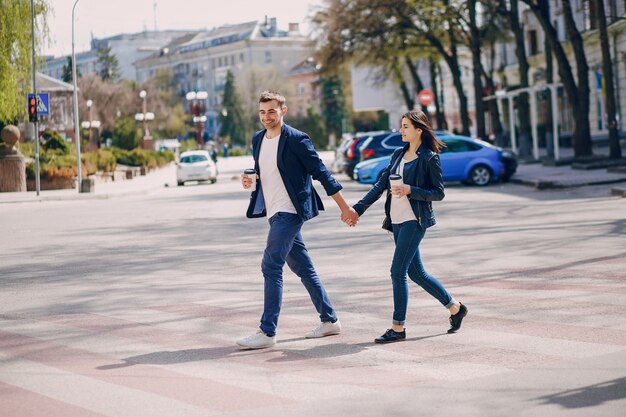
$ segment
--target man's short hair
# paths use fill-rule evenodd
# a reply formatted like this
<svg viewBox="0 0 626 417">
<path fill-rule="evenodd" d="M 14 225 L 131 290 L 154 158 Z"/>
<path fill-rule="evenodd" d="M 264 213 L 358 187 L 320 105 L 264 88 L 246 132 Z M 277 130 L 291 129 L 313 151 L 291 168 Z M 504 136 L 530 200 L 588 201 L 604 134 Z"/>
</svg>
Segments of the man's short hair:
<svg viewBox="0 0 626 417">
<path fill-rule="evenodd" d="M 259 99 L 259 103 L 270 102 L 268 101 L 276 100 L 281 108 L 285 105 L 286 101 L 285 97 L 281 94 L 277 92 L 268 90 L 262 92 Z"/>
</svg>

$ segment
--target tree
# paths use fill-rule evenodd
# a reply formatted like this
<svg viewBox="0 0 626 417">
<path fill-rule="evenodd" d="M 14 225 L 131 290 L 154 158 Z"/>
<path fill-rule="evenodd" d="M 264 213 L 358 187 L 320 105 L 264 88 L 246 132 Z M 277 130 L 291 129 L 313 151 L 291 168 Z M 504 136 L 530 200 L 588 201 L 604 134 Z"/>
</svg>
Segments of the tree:
<svg viewBox="0 0 626 417">
<path fill-rule="evenodd" d="M 325 121 L 327 131 L 331 134 L 335 134 L 336 137 L 340 137 L 343 133 L 345 123 L 348 116 L 346 108 L 342 82 L 339 75 L 330 75 L 320 79 L 322 102 L 321 100 L 322 114 Z"/>
<path fill-rule="evenodd" d="M 328 136 L 324 121 L 324 119 L 317 113 L 313 107 L 308 107 L 306 116 L 297 116 L 289 123 L 294 127 L 308 134 L 315 147 L 319 149 L 326 149 L 328 145 Z"/>
<path fill-rule="evenodd" d="M 93 120 L 100 120 L 103 131 L 113 131 L 116 122 L 119 117 L 133 115 L 141 110 L 141 104 L 137 93 L 126 83 L 115 83 L 103 80 L 97 74 L 88 74 L 78 79 L 77 83 L 80 90 L 79 105 L 79 113 L 81 121 L 88 120 L 89 114 L 86 104 L 86 100 L 93 100 L 93 105 L 92 112 Z"/>
<path fill-rule="evenodd" d="M 619 135 L 616 117 L 616 105 L 612 62 L 610 53 L 605 9 L 603 0 L 593 0 L 589 2 L 595 6 L 595 13 L 598 25 L 602 54 L 602 67 L 603 78 L 606 95 L 606 106 L 609 136 L 610 158 L 622 158 L 621 149 L 619 139 Z"/>
<path fill-rule="evenodd" d="M 103 80 L 117 80 L 120 76 L 119 63 L 117 57 L 112 53 L 112 49 L 109 45 L 109 47 L 103 47 L 98 50 L 98 57 L 97 62 L 98 68 L 98 72 L 100 76 Z"/>
<path fill-rule="evenodd" d="M 222 104 L 224 110 L 220 116 L 220 121 L 221 125 L 220 132 L 220 136 L 230 139 L 231 144 L 241 144 L 249 148 L 252 134 L 252 130 L 250 126 L 236 88 L 234 76 L 230 70 L 227 73 Z"/>
<path fill-rule="evenodd" d="M 135 121 L 129 117 L 123 117 L 116 122 L 113 132 L 113 145 L 122 149 L 131 150 L 139 146 L 139 142 L 140 134 Z"/>
<path fill-rule="evenodd" d="M 452 9 L 450 0 L 330 0 L 328 9 L 320 12 L 313 19 L 320 36 L 319 60 L 325 66 L 341 64 L 353 59 L 357 62 L 375 65 L 382 60 L 387 63 L 387 76 L 397 82 L 402 92 L 404 79 L 403 72 L 399 70 L 398 62 L 405 62 L 406 55 L 412 57 L 428 48 L 434 50 L 442 57 L 449 68 L 452 75 L 453 84 L 459 98 L 459 108 L 463 132 L 468 134 L 470 124 L 467 99 L 464 90 L 457 48 L 459 37 L 458 20 L 448 11 Z M 413 103 L 406 98 L 412 95 L 403 94 L 408 107 Z"/>
<path fill-rule="evenodd" d="M 574 124 L 573 145 L 575 157 L 580 157 L 592 155 L 592 149 L 589 117 L 590 107 L 589 69 L 584 49 L 584 43 L 581 35 L 576 26 L 570 0 L 562 0 L 562 8 L 567 36 L 575 56 L 578 85 L 576 82 L 571 65 L 563 46 L 559 40 L 557 31 L 551 21 L 550 2 L 542 0 L 521 0 L 529 6 L 539 21 L 551 45 L 552 51 L 557 61 L 560 78 L 573 109 L 574 117 Z"/>
<path fill-rule="evenodd" d="M 147 97 L 149 106 L 148 111 L 155 113 L 155 119 L 151 124 L 151 133 L 154 138 L 170 138 L 185 134 L 186 128 L 186 123 L 188 116 L 185 111 L 183 104 L 177 94 L 177 85 L 171 69 L 163 69 L 156 72 L 154 77 L 141 85 L 133 88 L 133 100 L 138 107 L 140 102 L 136 102 L 137 92 L 143 90 L 147 91 Z"/>
<path fill-rule="evenodd" d="M 67 64 L 63 65 L 62 74 L 62 81 L 66 82 L 67 83 L 71 83 L 73 82 L 73 78 L 72 67 L 73 69 L 72 61 L 72 57 L 68 55 L 67 60 Z M 82 75 L 77 67 L 77 77 L 81 77 Z"/>
<path fill-rule="evenodd" d="M 295 91 L 294 86 L 290 83 L 285 83 L 284 77 L 272 66 L 265 66 L 263 67 L 251 67 L 244 71 L 240 79 L 238 79 L 238 86 L 237 90 L 242 101 L 242 106 L 248 125 L 255 131 L 260 126 L 258 113 L 259 107 L 259 97 L 261 92 L 265 90 L 269 90 L 281 92 L 287 99 L 293 95 Z M 287 101 L 287 108 L 289 105 L 289 101 Z"/>
<path fill-rule="evenodd" d="M 16 124 L 20 116 L 26 112 L 26 95 L 32 88 L 32 59 L 31 44 L 32 40 L 31 23 L 31 14 L 30 1 L 0 0 L 0 124 Z M 34 11 L 36 18 L 36 43 L 40 40 L 42 32 L 45 36 L 47 30 L 46 19 L 49 9 L 48 0 L 34 0 Z"/>
<path fill-rule="evenodd" d="M 524 27 L 519 18 L 519 0 L 501 0 L 497 11 L 507 18 L 509 23 L 509 27 L 513 33 L 515 45 L 515 50 L 518 66 L 518 70 L 520 79 L 519 84 L 520 89 L 529 88 L 529 70 L 530 66 L 527 58 L 525 42 Z M 520 156 L 530 156 L 531 152 L 530 147 L 530 136 L 531 128 L 529 104 L 529 97 L 528 93 L 521 93 L 516 97 L 519 121 Z"/>
</svg>

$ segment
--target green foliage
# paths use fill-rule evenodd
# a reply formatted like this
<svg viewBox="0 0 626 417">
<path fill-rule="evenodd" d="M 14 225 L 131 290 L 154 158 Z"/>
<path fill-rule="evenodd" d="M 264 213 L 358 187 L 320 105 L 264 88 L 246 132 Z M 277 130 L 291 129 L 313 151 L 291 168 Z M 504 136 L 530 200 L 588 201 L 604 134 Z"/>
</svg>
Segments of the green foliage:
<svg viewBox="0 0 626 417">
<path fill-rule="evenodd" d="M 308 134 L 314 145 L 317 149 L 326 149 L 328 145 L 328 134 L 322 117 L 310 106 L 307 110 L 307 115 L 297 117 L 288 123 L 292 125 L 292 126 Z"/>
<path fill-rule="evenodd" d="M 196 150 L 196 146 L 197 142 L 195 139 L 186 139 L 188 140 L 181 141 L 179 151 L 180 153 L 191 150 Z"/>
<path fill-rule="evenodd" d="M 42 134 L 41 140 L 42 144 L 42 148 L 46 151 L 51 151 L 53 150 L 60 155 L 69 155 L 71 150 L 69 143 L 61 137 L 59 133 L 55 131 L 47 131 Z"/>
<path fill-rule="evenodd" d="M 15 124 L 20 117 L 26 113 L 26 95 L 32 88 L 32 61 L 31 42 L 32 38 L 31 23 L 31 13 L 30 2 L 26 1 L 6 0 L 0 0 L 0 121 Z M 36 18 L 36 43 L 46 34 L 46 19 L 49 9 L 47 0 L 34 0 L 34 6 Z"/>
<path fill-rule="evenodd" d="M 110 149 L 99 149 L 95 152 L 89 152 L 81 155 L 81 162 L 87 167 L 88 175 L 95 173 L 96 171 L 105 172 L 111 172 L 115 171 L 117 163 L 117 158 Z"/>
<path fill-rule="evenodd" d="M 98 72 L 102 80 L 115 80 L 119 79 L 120 75 L 119 63 L 117 58 L 112 52 L 112 47 L 106 47 L 98 49 L 98 59 L 97 63 L 99 68 Z"/>
<path fill-rule="evenodd" d="M 240 144 L 244 146 L 252 135 L 252 128 L 246 115 L 236 88 L 233 74 L 228 70 L 224 90 L 222 105 L 225 111 L 220 117 L 221 128 L 220 129 L 220 136 L 230 139 L 230 144 L 235 145 Z"/>
<path fill-rule="evenodd" d="M 72 57 L 68 55 L 67 60 L 67 64 L 63 65 L 62 74 L 62 81 L 66 82 L 67 83 L 72 83 L 73 81 L 73 70 Z M 79 69 L 77 67 L 77 77 L 81 77 L 81 74 Z"/>
<path fill-rule="evenodd" d="M 163 151 L 148 151 L 138 148 L 136 148 L 130 151 L 113 147 L 111 151 L 115 157 L 118 164 L 136 167 L 145 167 L 150 169 L 163 166 L 170 162 L 172 162 L 175 158 L 174 154 L 169 150 Z"/>
<path fill-rule="evenodd" d="M 326 129 L 331 133 L 333 133 L 339 137 L 343 134 L 344 125 L 348 117 L 348 114 L 345 101 L 345 96 L 341 79 L 338 75 L 330 75 L 320 79 L 321 86 L 322 102 L 322 112 L 326 125 Z"/>
<path fill-rule="evenodd" d="M 354 130 L 357 132 L 376 131 L 383 130 L 389 130 L 389 119 L 388 114 L 384 111 L 380 111 L 376 112 L 359 112 L 354 114 L 353 117 Z"/>
<path fill-rule="evenodd" d="M 113 146 L 124 149 L 129 150 L 136 148 L 139 144 L 140 132 L 134 120 L 128 117 L 123 117 L 116 122 L 113 133 Z"/>
</svg>

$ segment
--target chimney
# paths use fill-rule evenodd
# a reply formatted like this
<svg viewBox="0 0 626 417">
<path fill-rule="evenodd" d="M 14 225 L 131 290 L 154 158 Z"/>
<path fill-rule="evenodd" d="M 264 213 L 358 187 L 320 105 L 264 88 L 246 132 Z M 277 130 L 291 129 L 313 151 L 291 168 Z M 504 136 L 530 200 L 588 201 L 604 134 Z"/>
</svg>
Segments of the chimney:
<svg viewBox="0 0 626 417">
<path fill-rule="evenodd" d="M 299 23 L 290 23 L 288 24 L 289 28 L 289 36 L 299 36 L 300 34 L 299 27 Z"/>
</svg>

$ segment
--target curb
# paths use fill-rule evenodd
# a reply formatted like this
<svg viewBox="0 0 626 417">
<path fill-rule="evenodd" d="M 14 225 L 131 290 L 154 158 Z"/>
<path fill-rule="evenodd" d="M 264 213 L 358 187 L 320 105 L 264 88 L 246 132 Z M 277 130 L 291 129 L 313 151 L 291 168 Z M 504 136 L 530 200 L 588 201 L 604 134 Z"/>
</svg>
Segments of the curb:
<svg viewBox="0 0 626 417">
<path fill-rule="evenodd" d="M 538 190 L 571 188 L 584 186 L 601 185 L 613 184 L 617 183 L 626 182 L 626 178 L 600 180 L 580 182 L 564 183 L 556 181 L 517 178 L 511 178 L 510 181 L 512 183 L 531 186 Z"/>
</svg>

